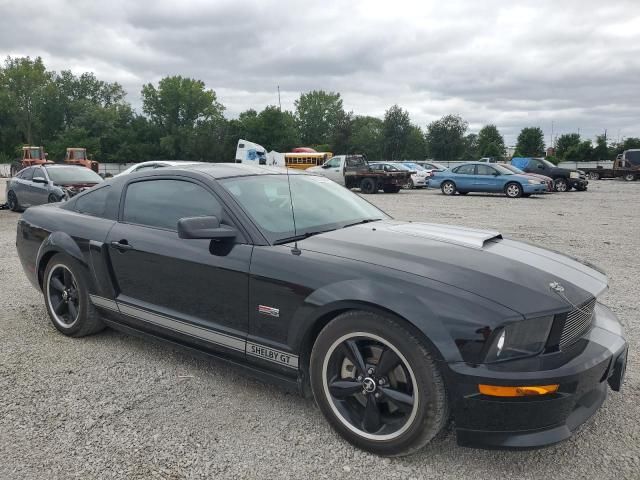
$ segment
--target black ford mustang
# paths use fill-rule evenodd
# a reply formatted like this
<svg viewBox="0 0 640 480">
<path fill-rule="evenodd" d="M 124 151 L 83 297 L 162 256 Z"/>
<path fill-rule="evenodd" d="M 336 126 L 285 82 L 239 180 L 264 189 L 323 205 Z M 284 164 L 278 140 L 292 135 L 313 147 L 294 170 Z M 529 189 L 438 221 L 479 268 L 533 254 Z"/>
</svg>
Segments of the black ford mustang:
<svg viewBox="0 0 640 480">
<path fill-rule="evenodd" d="M 242 365 L 265 378 L 296 385 L 303 394 L 312 394 L 326 418 L 347 441 L 378 454 L 399 455 L 413 452 L 431 440 L 452 416 L 460 444 L 496 447 L 534 447 L 561 441 L 594 413 L 606 398 L 607 385 L 618 391 L 623 378 L 627 348 L 617 317 L 596 299 L 607 287 L 606 277 L 598 271 L 563 255 L 504 238 L 496 232 L 396 221 L 351 192 L 320 176 L 237 164 L 207 164 L 145 172 L 112 179 L 63 203 L 29 208 L 18 222 L 17 247 L 21 262 L 33 285 L 42 291 L 53 325 L 65 335 L 77 337 L 97 332 L 106 325 L 175 342 Z"/>
</svg>

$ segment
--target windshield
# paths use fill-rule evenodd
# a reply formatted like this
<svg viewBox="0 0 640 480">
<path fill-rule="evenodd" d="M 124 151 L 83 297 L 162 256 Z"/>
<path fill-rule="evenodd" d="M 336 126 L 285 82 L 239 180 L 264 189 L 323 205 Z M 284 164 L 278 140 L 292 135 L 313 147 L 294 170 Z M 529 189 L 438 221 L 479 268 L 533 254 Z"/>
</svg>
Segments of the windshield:
<svg viewBox="0 0 640 480">
<path fill-rule="evenodd" d="M 81 160 L 85 160 L 85 151 L 83 150 L 73 150 L 69 152 L 70 154 L 70 159 Z"/>
<path fill-rule="evenodd" d="M 507 169 L 511 171 L 512 173 L 517 174 L 524 174 L 526 173 L 522 170 L 512 165 L 506 164 L 505 165 L 501 165 L 502 167 Z"/>
<path fill-rule="evenodd" d="M 552 168 L 556 168 L 556 166 L 552 163 L 549 161 L 545 159 L 540 159 L 547 167 Z"/>
<path fill-rule="evenodd" d="M 369 220 L 388 219 L 387 215 L 357 195 L 325 177 L 294 174 L 296 175 L 264 175 L 228 178 L 219 180 L 223 187 L 230 192 L 243 209 L 254 221 L 272 244 L 296 236 L 337 229 L 351 224 Z M 295 215 L 296 228 L 294 232 L 292 211 L 292 202 Z M 291 183 L 289 191 L 288 177 Z"/>
<path fill-rule="evenodd" d="M 102 177 L 101 177 L 93 171 L 87 168 L 79 166 L 58 166 L 51 168 L 47 168 L 47 173 L 49 177 L 54 183 L 69 184 L 80 184 L 99 183 L 103 181 Z"/>
<path fill-rule="evenodd" d="M 42 159 L 41 156 L 41 152 L 39 148 L 32 148 L 31 151 L 30 155 L 31 159 Z"/>
<path fill-rule="evenodd" d="M 418 170 L 425 170 L 425 168 L 417 164 L 413 163 L 405 163 L 403 164 L 411 169 Z"/>
<path fill-rule="evenodd" d="M 411 169 L 411 168 L 404 164 L 400 163 L 392 163 L 394 164 L 389 164 L 399 170 L 410 171 Z"/>
<path fill-rule="evenodd" d="M 501 174 L 506 175 L 513 175 L 514 173 L 508 169 L 503 166 L 504 165 L 493 164 L 492 167 L 499 171 Z"/>
</svg>

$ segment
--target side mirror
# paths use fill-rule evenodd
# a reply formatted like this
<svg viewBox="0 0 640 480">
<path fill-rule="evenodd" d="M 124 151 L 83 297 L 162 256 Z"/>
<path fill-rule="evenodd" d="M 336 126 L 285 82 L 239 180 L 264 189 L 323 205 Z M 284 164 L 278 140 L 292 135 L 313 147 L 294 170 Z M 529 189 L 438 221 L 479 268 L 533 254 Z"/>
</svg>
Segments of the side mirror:
<svg viewBox="0 0 640 480">
<path fill-rule="evenodd" d="M 330 165 L 325 163 L 326 164 L 323 164 L 321 168 L 326 169 L 330 168 Z"/>
<path fill-rule="evenodd" d="M 501 175 L 499 171 L 498 173 L 497 171 L 493 173 L 494 177 L 495 175 L 496 177 Z"/>
<path fill-rule="evenodd" d="M 177 226 L 179 238 L 186 239 L 231 239 L 237 236 L 237 232 L 235 228 L 221 224 L 218 218 L 214 216 L 200 216 L 198 217 L 186 217 L 179 220 Z"/>
<path fill-rule="evenodd" d="M 39 183 L 44 184 L 48 183 L 46 179 L 43 177 L 33 177 L 32 180 L 35 183 Z"/>
<path fill-rule="evenodd" d="M 540 164 L 538 164 L 537 168 L 540 169 L 544 169 L 544 166 Z"/>
</svg>

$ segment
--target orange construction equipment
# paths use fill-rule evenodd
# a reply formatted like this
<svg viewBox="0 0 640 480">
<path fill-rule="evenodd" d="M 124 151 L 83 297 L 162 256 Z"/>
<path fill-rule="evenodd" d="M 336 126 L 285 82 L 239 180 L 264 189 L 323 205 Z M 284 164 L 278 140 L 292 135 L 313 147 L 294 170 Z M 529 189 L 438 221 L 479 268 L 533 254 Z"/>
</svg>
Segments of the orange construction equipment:
<svg viewBox="0 0 640 480">
<path fill-rule="evenodd" d="M 44 150 L 44 146 L 22 146 L 22 159 L 14 162 L 11 166 L 11 176 L 15 176 L 16 173 L 24 168 L 34 165 L 47 164 L 55 163 L 47 159 L 47 154 Z"/>
<path fill-rule="evenodd" d="M 66 153 L 64 162 L 67 164 L 80 165 L 89 168 L 98 174 L 99 168 L 99 163 L 100 162 L 88 159 L 87 154 L 86 148 L 75 147 L 71 147 L 66 149 Z"/>
</svg>

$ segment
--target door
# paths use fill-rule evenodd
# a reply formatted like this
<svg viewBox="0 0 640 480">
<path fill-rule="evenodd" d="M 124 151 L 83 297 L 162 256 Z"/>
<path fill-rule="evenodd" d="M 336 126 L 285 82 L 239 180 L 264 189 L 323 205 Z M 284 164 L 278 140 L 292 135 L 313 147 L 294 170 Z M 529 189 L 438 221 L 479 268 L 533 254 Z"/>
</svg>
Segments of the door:
<svg viewBox="0 0 640 480">
<path fill-rule="evenodd" d="M 48 183 L 34 182 L 34 179 L 39 178 L 43 178 L 48 182 L 48 178 L 41 167 L 35 167 L 33 170 L 33 175 L 31 181 L 26 182 L 26 194 L 29 205 L 40 205 L 48 202 Z"/>
<path fill-rule="evenodd" d="M 118 222 L 108 234 L 109 255 L 115 282 L 116 299 L 119 310 L 137 326 L 151 324 L 167 335 L 176 336 L 183 341 L 220 349 L 243 356 L 246 335 L 248 330 L 248 276 L 252 246 L 244 243 L 242 237 L 228 243 L 200 239 L 181 239 L 176 232 L 179 218 L 198 216 L 215 215 L 223 223 L 232 224 L 220 200 L 204 185 L 189 180 L 170 178 L 155 178 L 132 181 L 126 188 Z"/>
<path fill-rule="evenodd" d="M 340 184 L 344 184 L 344 175 L 342 169 L 342 157 L 334 157 L 324 164 L 324 175 L 335 182 Z"/>
<path fill-rule="evenodd" d="M 457 189 L 461 191 L 474 191 L 475 185 L 474 186 L 475 180 L 475 165 L 463 165 L 454 170 L 455 176 L 453 179 L 456 184 Z"/>
<path fill-rule="evenodd" d="M 488 165 L 476 165 L 476 174 L 474 177 L 474 184 L 478 190 L 490 192 L 501 191 L 500 184 L 502 183 L 499 179 L 499 172 L 494 168 Z"/>
<path fill-rule="evenodd" d="M 548 170 L 545 164 L 541 161 L 537 159 L 530 159 L 525 171 L 529 173 L 536 173 L 545 175 L 550 176 Z"/>
</svg>

